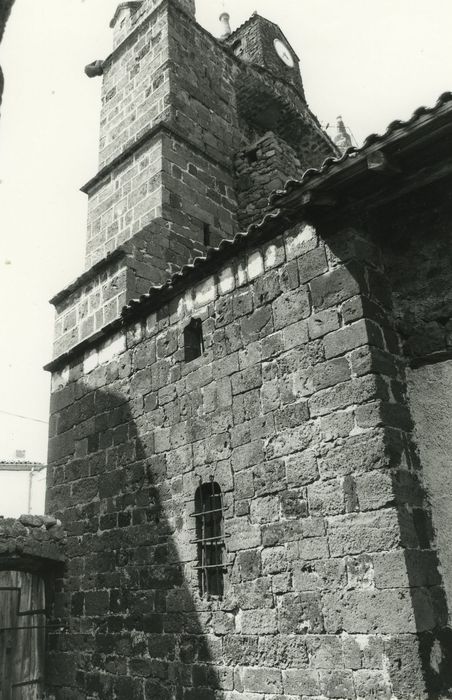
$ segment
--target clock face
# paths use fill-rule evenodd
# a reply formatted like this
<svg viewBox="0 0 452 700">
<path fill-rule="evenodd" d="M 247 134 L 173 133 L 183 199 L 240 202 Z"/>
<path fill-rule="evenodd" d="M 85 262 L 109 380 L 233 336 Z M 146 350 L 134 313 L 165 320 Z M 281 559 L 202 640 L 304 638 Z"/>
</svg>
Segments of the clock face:
<svg viewBox="0 0 452 700">
<path fill-rule="evenodd" d="M 291 53 L 287 46 L 279 39 L 274 39 L 274 46 L 277 53 L 280 58 L 288 67 L 293 68 L 295 64 Z"/>
</svg>

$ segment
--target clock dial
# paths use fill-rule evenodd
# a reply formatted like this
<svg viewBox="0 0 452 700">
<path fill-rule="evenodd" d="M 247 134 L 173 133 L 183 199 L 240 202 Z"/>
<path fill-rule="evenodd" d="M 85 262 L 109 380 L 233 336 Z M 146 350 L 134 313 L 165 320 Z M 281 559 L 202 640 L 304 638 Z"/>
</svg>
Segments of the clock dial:
<svg viewBox="0 0 452 700">
<path fill-rule="evenodd" d="M 274 45 L 275 49 L 280 59 L 284 62 L 287 67 L 293 68 L 295 64 L 291 53 L 287 46 L 279 39 L 274 39 Z"/>
</svg>

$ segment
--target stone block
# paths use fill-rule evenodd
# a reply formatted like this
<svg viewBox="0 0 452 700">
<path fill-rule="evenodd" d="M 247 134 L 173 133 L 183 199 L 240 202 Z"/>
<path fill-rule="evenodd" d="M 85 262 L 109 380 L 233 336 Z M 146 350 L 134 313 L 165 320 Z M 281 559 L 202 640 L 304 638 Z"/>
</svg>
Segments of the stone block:
<svg viewBox="0 0 452 700">
<path fill-rule="evenodd" d="M 377 588 L 403 588 L 440 585 L 440 578 L 436 553 L 430 550 L 419 550 L 401 549 L 373 555 L 375 571 L 375 584 Z"/>
<path fill-rule="evenodd" d="M 355 692 L 352 672 L 343 670 L 326 671 L 320 670 L 320 682 L 321 692 L 328 698 L 332 698 L 337 699 L 341 698 L 351 699 L 355 698 Z"/>
<path fill-rule="evenodd" d="M 291 490 L 282 492 L 279 497 L 280 503 L 280 513 L 282 519 L 296 519 L 308 517 L 308 502 L 307 502 L 305 490 Z"/>
<path fill-rule="evenodd" d="M 345 509 L 345 503 L 343 487 L 341 482 L 336 479 L 328 481 L 319 481 L 313 484 L 308 487 L 308 492 L 309 512 L 313 515 L 317 514 L 326 515 L 338 515 L 344 513 Z"/>
<path fill-rule="evenodd" d="M 277 521 L 279 514 L 279 501 L 277 496 L 266 496 L 264 497 L 256 498 L 251 503 L 250 509 L 251 521 L 253 523 L 265 523 Z"/>
<path fill-rule="evenodd" d="M 328 632 L 334 634 L 341 630 L 351 634 L 367 634 L 371 633 L 393 635 L 416 632 L 416 625 L 419 624 L 419 631 L 433 622 L 431 607 L 426 598 L 427 605 L 422 622 L 416 619 L 409 589 L 380 591 L 372 590 L 364 590 L 348 591 L 341 594 L 337 593 L 324 594 L 324 603 L 325 627 Z M 389 609 L 392 614 L 387 614 Z"/>
<path fill-rule="evenodd" d="M 281 671 L 276 669 L 266 668 L 244 668 L 239 671 L 240 674 L 242 685 L 245 691 L 254 693 L 258 692 L 267 693 L 281 693 L 283 688 L 282 683 Z"/>
<path fill-rule="evenodd" d="M 389 436 L 383 431 L 368 432 L 364 435 L 351 436 L 345 440 L 337 447 L 333 445 L 325 451 L 319 460 L 319 467 L 322 477 L 326 479 L 353 474 L 357 475 L 398 465 L 403 447 L 403 445 L 398 436 Z"/>
<path fill-rule="evenodd" d="M 247 635 L 272 635 L 276 633 L 278 627 L 276 610 L 272 609 L 257 609 L 253 610 L 243 610 L 240 614 L 238 624 L 240 625 L 242 634 Z"/>
<path fill-rule="evenodd" d="M 311 250 L 317 247 L 318 241 L 316 230 L 308 224 L 303 223 L 296 226 L 285 234 L 284 239 L 287 260 L 291 260 L 299 257 Z"/>
<path fill-rule="evenodd" d="M 295 669 L 307 667 L 309 661 L 304 637 L 280 634 L 273 637 L 267 636 L 260 638 L 258 647 L 259 657 L 259 664 L 265 667 L 285 669 L 286 668 Z"/>
<path fill-rule="evenodd" d="M 344 663 L 342 653 L 342 641 L 340 637 L 326 634 L 321 636 L 309 635 L 306 638 L 306 646 L 309 657 L 311 668 L 331 670 L 343 668 Z"/>
<path fill-rule="evenodd" d="M 231 536 L 228 539 L 228 552 L 234 552 L 259 546 L 261 543 L 261 531 L 259 525 L 252 525 L 248 523 L 246 518 L 238 518 L 228 523 L 228 532 Z"/>
<path fill-rule="evenodd" d="M 351 378 L 351 371 L 347 359 L 342 357 L 317 364 L 312 368 L 312 372 L 311 379 L 314 391 L 318 391 L 346 381 Z"/>
<path fill-rule="evenodd" d="M 263 549 L 261 556 L 262 564 L 262 572 L 264 575 L 281 573 L 287 569 L 287 561 L 285 548 L 281 545 L 276 547 L 270 547 Z"/>
<path fill-rule="evenodd" d="M 240 635 L 228 635 L 223 642 L 223 656 L 225 664 L 235 666 L 241 665 L 246 666 L 252 666 L 257 665 L 259 656 L 258 651 L 258 636 L 246 636 L 244 633 Z"/>
<path fill-rule="evenodd" d="M 287 486 L 302 486 L 311 483 L 317 479 L 319 475 L 317 463 L 317 459 L 314 453 L 308 450 L 305 450 L 289 456 L 285 458 Z"/>
<path fill-rule="evenodd" d="M 384 400 L 388 400 L 388 390 L 386 384 L 378 377 L 370 375 L 338 384 L 331 388 L 325 389 L 318 392 L 309 399 L 309 404 L 311 416 L 323 416 L 333 411 L 380 398 Z"/>
<path fill-rule="evenodd" d="M 279 266 L 285 262 L 285 247 L 282 238 L 277 238 L 267 245 L 264 250 L 264 263 L 265 271 Z"/>
<path fill-rule="evenodd" d="M 388 675 L 382 671 L 372 670 L 358 670 L 353 674 L 357 700 L 366 700 L 373 697 L 379 700 L 391 700 L 392 692 Z"/>
<path fill-rule="evenodd" d="M 256 440 L 252 442 L 249 442 L 234 449 L 233 449 L 231 458 L 232 462 L 232 467 L 234 471 L 240 471 L 249 467 L 263 463 L 264 456 L 262 440 Z"/>
<path fill-rule="evenodd" d="M 287 429 L 282 431 L 269 441 L 266 450 L 268 460 L 269 459 L 281 457 L 304 450 L 309 447 L 313 440 L 313 431 L 310 423 L 304 423 L 304 424 L 294 428 Z M 302 414 L 306 410 L 303 407 Z"/>
<path fill-rule="evenodd" d="M 246 550 L 238 553 L 236 561 L 236 565 L 239 571 L 241 580 L 253 581 L 260 576 L 261 564 L 261 556 L 259 550 Z"/>
<path fill-rule="evenodd" d="M 386 507 L 394 503 L 395 497 L 393 482 L 395 475 L 386 470 L 377 470 L 356 477 L 356 493 L 361 511 L 374 510 Z"/>
<path fill-rule="evenodd" d="M 241 332 L 244 342 L 248 343 L 265 338 L 273 332 L 273 321 L 270 306 L 262 306 L 257 309 L 251 314 L 241 319 Z"/>
<path fill-rule="evenodd" d="M 401 697 L 405 696 L 410 698 L 423 699 L 428 697 L 425 684 L 421 658 L 419 652 L 419 640 L 417 635 L 410 634 L 406 635 L 401 635 L 385 640 L 384 645 L 385 658 L 394 695 Z"/>
<path fill-rule="evenodd" d="M 309 418 L 309 414 L 307 401 L 300 401 L 286 406 L 280 410 L 276 411 L 275 416 L 275 424 L 278 431 L 279 431 L 289 428 L 295 428 L 306 422 Z"/>
<path fill-rule="evenodd" d="M 336 309 L 327 309 L 311 315 L 308 320 L 308 326 L 309 338 L 313 340 L 321 338 L 327 334 L 339 329 L 340 323 L 339 315 Z"/>
<path fill-rule="evenodd" d="M 367 552 L 376 552 L 394 549 L 400 544 L 401 534 L 396 509 L 387 509 L 372 513 L 363 513 L 329 517 L 328 538 L 331 556 L 336 557 Z"/>
<path fill-rule="evenodd" d="M 299 697 L 303 697 L 319 696 L 320 692 L 320 680 L 318 671 L 306 669 L 291 669 L 283 671 L 284 692 L 292 696 Z"/>
<path fill-rule="evenodd" d="M 384 345 L 383 337 L 380 328 L 371 321 L 365 320 L 360 320 L 350 325 L 344 327 L 325 336 L 324 340 L 325 350 L 325 355 L 327 359 L 341 355 L 363 345 L 374 346 L 381 349 Z"/>
<path fill-rule="evenodd" d="M 262 384 L 262 374 L 260 366 L 254 366 L 233 375 L 232 380 L 232 391 L 233 395 L 246 392 L 252 389 L 259 388 Z"/>
<path fill-rule="evenodd" d="M 308 328 L 307 321 L 303 320 L 292 324 L 284 328 L 282 333 L 283 337 L 283 349 L 288 350 L 303 345 L 308 342 L 309 337 L 308 334 Z"/>
<path fill-rule="evenodd" d="M 279 491 L 285 488 L 285 466 L 283 461 L 279 460 L 272 460 L 258 465 L 253 468 L 255 492 L 256 496 L 261 496 Z"/>
<path fill-rule="evenodd" d="M 324 273 L 328 270 L 328 264 L 324 247 L 320 246 L 308 252 L 298 258 L 299 279 L 301 284 L 307 283 L 314 278 Z"/>
<path fill-rule="evenodd" d="M 350 263 L 347 267 L 343 266 L 333 269 L 333 270 L 311 280 L 310 284 L 313 307 L 317 311 L 328 308 L 335 307 L 350 298 L 361 293 L 364 288 L 364 280 L 363 269 L 358 265 L 354 263 Z"/>
<path fill-rule="evenodd" d="M 275 300 L 272 305 L 273 309 L 274 326 L 275 330 L 285 328 L 291 324 L 309 317 L 311 310 L 309 296 L 305 287 L 300 287 L 294 291 L 288 292 L 282 295 Z"/>
<path fill-rule="evenodd" d="M 293 593 L 289 593 L 282 596 L 279 601 L 278 617 L 279 619 L 279 631 L 284 634 L 321 634 L 324 630 L 322 610 L 320 597 L 317 593 L 311 592 L 297 594 Z"/>
<path fill-rule="evenodd" d="M 282 292 L 287 292 L 292 290 L 296 290 L 299 286 L 299 278 L 298 271 L 297 262 L 298 261 L 294 260 L 289 262 L 285 265 L 279 270 L 279 278 L 280 288 Z"/>
<path fill-rule="evenodd" d="M 281 292 L 280 278 L 277 270 L 271 270 L 255 281 L 254 288 L 254 297 L 256 308 L 262 305 L 271 303 Z"/>
</svg>

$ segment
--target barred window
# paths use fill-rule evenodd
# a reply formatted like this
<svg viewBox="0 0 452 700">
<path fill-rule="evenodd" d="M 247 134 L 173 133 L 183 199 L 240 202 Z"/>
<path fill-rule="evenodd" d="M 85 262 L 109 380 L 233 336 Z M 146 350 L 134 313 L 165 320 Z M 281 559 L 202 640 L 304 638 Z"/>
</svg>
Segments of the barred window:
<svg viewBox="0 0 452 700">
<path fill-rule="evenodd" d="M 189 324 L 184 328 L 184 352 L 185 362 L 189 362 L 195 359 L 201 355 L 204 349 L 204 346 L 202 330 L 202 323 L 200 318 L 192 318 Z"/>
<path fill-rule="evenodd" d="M 213 596 L 222 597 L 224 588 L 224 577 L 225 565 L 223 560 L 224 546 L 224 522 L 222 493 L 219 485 L 212 478 L 209 483 L 204 483 L 200 485 L 195 494 L 196 541 L 197 547 L 197 564 L 199 588 L 202 596 Z"/>
</svg>

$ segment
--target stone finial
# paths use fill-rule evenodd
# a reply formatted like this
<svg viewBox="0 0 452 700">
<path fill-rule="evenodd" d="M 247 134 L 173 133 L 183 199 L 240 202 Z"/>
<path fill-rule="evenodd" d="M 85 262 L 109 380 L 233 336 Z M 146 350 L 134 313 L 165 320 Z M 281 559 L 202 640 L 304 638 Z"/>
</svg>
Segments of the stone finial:
<svg viewBox="0 0 452 700">
<path fill-rule="evenodd" d="M 86 75 L 90 78 L 97 77 L 103 75 L 104 69 L 104 62 L 101 60 L 96 60 L 86 66 L 84 70 Z"/>
<path fill-rule="evenodd" d="M 224 40 L 228 38 L 232 33 L 230 25 L 230 16 L 228 12 L 223 12 L 219 17 L 222 29 L 222 33 L 219 40 Z"/>
<path fill-rule="evenodd" d="M 336 131 L 336 135 L 334 139 L 335 144 L 337 145 L 341 152 L 345 153 L 345 151 L 353 146 L 352 140 L 350 135 L 345 126 L 342 116 L 337 117 Z"/>
</svg>

